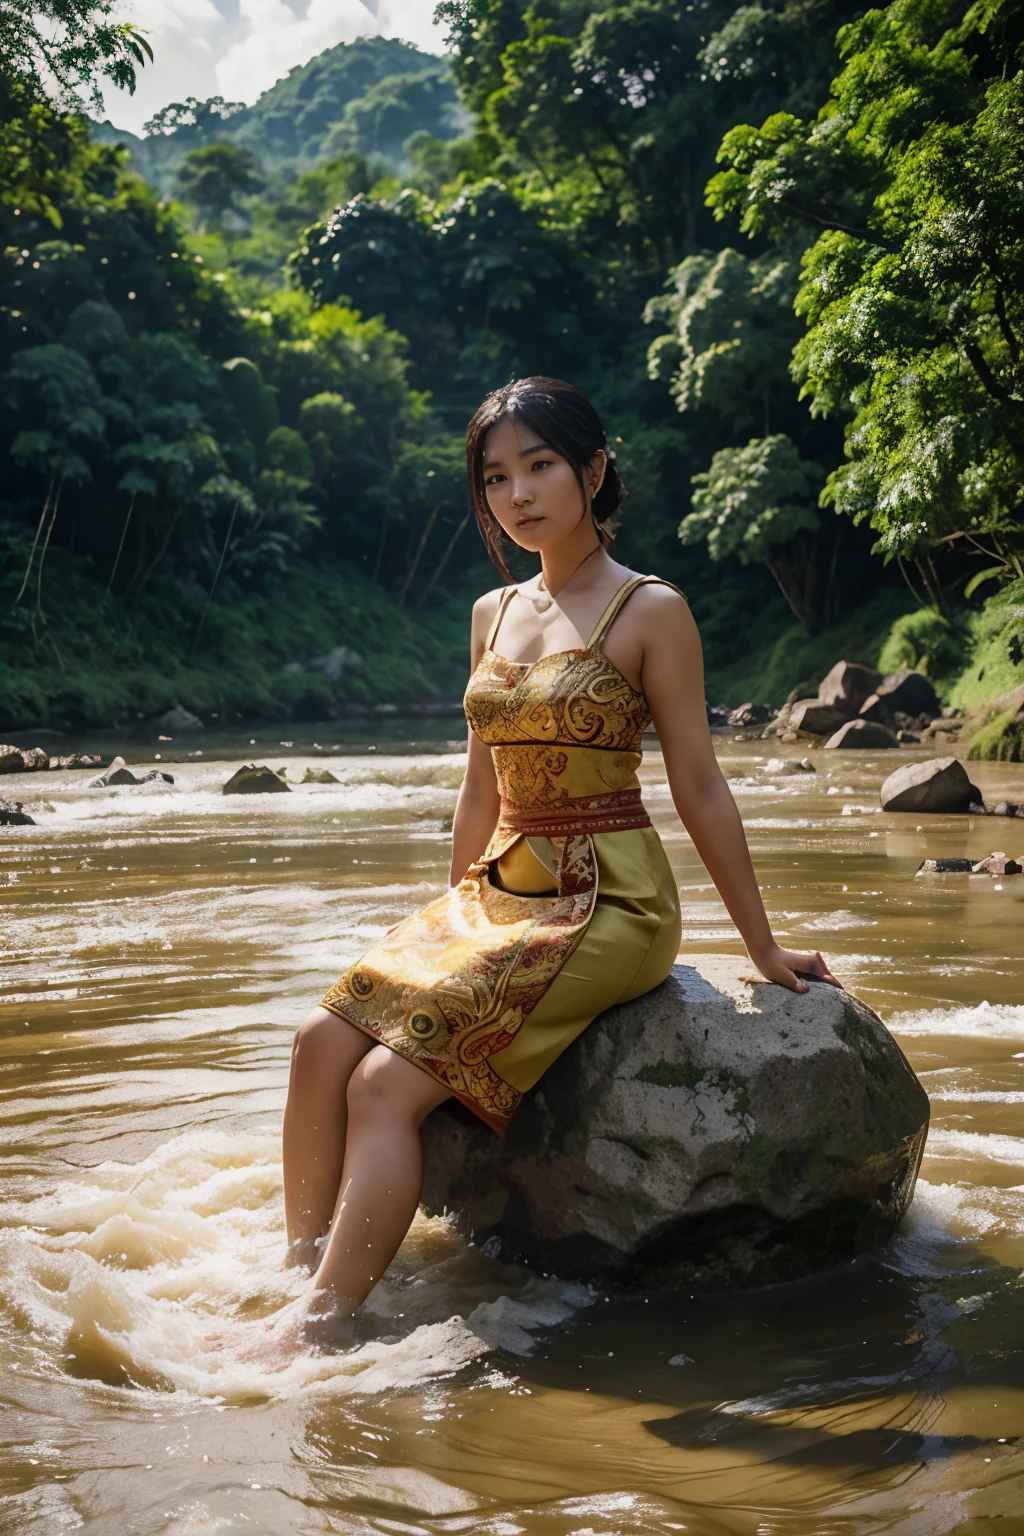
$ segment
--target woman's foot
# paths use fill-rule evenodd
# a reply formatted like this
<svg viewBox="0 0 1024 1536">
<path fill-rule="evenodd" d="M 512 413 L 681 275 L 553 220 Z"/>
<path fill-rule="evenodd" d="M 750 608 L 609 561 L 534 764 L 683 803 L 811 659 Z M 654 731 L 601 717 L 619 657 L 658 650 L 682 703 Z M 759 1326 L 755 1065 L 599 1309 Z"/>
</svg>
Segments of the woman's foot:
<svg viewBox="0 0 1024 1536">
<path fill-rule="evenodd" d="M 340 1348 L 351 1342 L 352 1309 L 341 1307 L 332 1293 L 311 1289 L 270 1318 L 234 1323 L 206 1337 L 216 1350 L 221 1350 L 232 1358 L 273 1370 L 284 1370 L 297 1358 L 315 1348 Z"/>
</svg>

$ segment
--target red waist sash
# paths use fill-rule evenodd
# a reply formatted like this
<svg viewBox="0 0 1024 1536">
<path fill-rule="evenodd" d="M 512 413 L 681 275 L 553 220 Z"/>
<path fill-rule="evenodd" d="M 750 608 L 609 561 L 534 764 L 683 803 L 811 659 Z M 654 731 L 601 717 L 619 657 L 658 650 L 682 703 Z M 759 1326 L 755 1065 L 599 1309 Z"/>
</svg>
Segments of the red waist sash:
<svg viewBox="0 0 1024 1536">
<path fill-rule="evenodd" d="M 520 832 L 525 835 L 563 836 L 638 829 L 650 826 L 651 821 L 643 805 L 639 788 L 631 788 L 599 795 L 565 799 L 550 807 L 527 810 L 502 799 L 499 823 L 499 830 Z"/>
</svg>

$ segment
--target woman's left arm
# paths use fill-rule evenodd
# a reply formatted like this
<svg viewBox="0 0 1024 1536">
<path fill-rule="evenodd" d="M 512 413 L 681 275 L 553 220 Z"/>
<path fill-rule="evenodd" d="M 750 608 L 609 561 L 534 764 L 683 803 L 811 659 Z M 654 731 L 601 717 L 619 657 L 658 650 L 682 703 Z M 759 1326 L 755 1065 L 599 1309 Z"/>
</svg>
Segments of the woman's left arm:
<svg viewBox="0 0 1024 1536">
<path fill-rule="evenodd" d="M 738 809 L 715 755 L 706 714 L 702 652 L 697 628 L 686 602 L 670 589 L 651 587 L 645 610 L 642 682 L 662 748 L 669 785 L 677 811 L 742 938 L 750 958 L 764 977 L 801 993 L 809 988 L 797 971 L 836 981 L 819 953 L 792 952 L 781 947 L 773 937 L 757 883 Z"/>
</svg>

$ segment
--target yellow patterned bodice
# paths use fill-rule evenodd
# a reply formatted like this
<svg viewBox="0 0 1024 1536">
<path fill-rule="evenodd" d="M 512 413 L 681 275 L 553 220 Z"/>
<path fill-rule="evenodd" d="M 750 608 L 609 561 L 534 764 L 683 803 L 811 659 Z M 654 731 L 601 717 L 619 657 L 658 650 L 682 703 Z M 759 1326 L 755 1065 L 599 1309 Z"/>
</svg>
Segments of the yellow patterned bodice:
<svg viewBox="0 0 1024 1536">
<path fill-rule="evenodd" d="M 482 657 L 470 680 L 464 702 L 467 718 L 477 737 L 490 746 L 502 799 L 500 829 L 555 836 L 583 832 L 623 830 L 650 824 L 641 802 L 636 771 L 642 759 L 641 738 L 652 717 L 646 700 L 611 663 L 600 648 L 607 631 L 632 591 L 651 578 L 632 578 L 615 594 L 586 647 L 559 652 L 533 663 L 511 662 L 493 649 L 493 641 L 515 588 L 504 593 Z"/>
</svg>

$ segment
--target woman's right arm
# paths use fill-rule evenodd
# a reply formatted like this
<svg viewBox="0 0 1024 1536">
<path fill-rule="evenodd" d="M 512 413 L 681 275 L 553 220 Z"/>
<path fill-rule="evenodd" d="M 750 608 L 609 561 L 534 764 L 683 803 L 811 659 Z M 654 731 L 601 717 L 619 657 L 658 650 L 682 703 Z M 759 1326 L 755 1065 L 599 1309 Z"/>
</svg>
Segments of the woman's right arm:
<svg viewBox="0 0 1024 1536">
<path fill-rule="evenodd" d="M 450 882 L 453 887 L 458 884 L 470 866 L 480 858 L 489 843 L 497 824 L 500 808 L 500 796 L 490 750 L 470 728 L 466 772 L 458 797 L 454 820 Z M 485 639 L 492 623 L 501 595 L 499 591 L 487 594 L 474 604 L 471 637 L 471 669 L 475 670 L 484 649 Z"/>
</svg>

